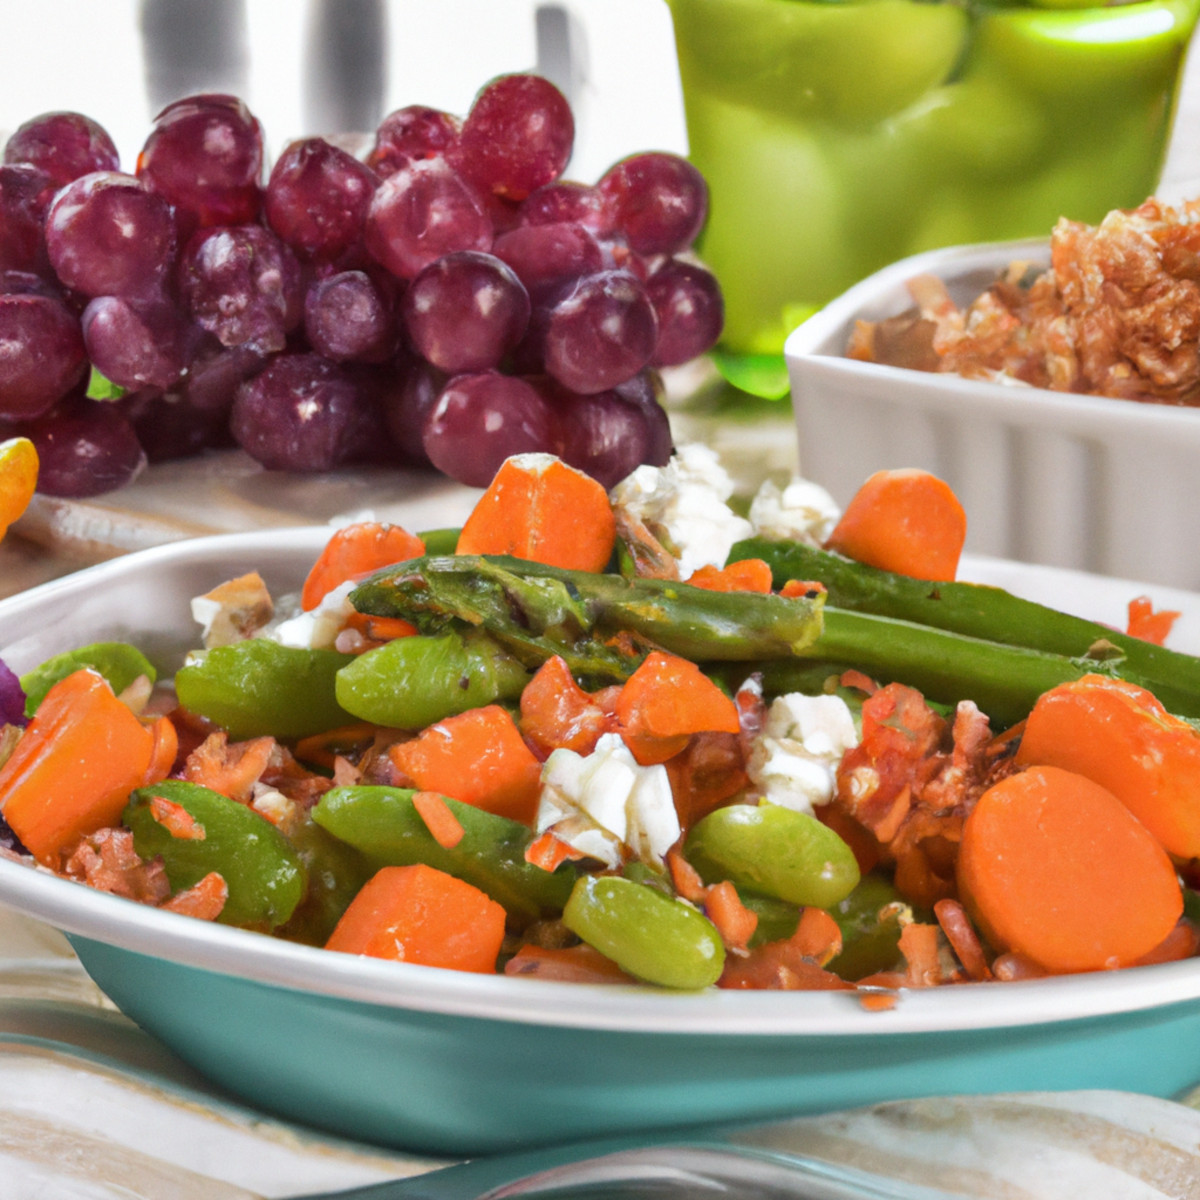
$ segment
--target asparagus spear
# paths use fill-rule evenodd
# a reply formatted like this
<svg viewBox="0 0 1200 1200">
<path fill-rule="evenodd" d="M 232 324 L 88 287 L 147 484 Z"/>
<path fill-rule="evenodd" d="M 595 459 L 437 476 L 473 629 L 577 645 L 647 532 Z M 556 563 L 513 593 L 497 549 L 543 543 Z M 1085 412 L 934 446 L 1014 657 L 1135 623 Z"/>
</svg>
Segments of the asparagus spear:
<svg viewBox="0 0 1200 1200">
<path fill-rule="evenodd" d="M 533 665 L 559 653 L 577 675 L 620 681 L 630 675 L 649 648 L 660 648 L 696 661 L 719 660 L 759 661 L 791 657 L 811 645 L 820 636 L 823 597 L 788 599 L 775 595 L 713 592 L 673 581 L 571 571 L 501 556 L 426 556 L 380 572 L 355 588 L 350 600 L 361 613 L 403 617 L 424 633 L 436 632 L 455 620 L 480 627 Z"/>
<path fill-rule="evenodd" d="M 841 609 L 886 616 L 997 643 L 1078 659 L 1099 652 L 1111 654 L 1111 666 L 1121 677 L 1139 681 L 1170 707 L 1167 694 L 1192 697 L 1185 715 L 1193 715 L 1200 700 L 1200 658 L 1174 651 L 1019 597 L 995 587 L 962 582 L 936 583 L 913 579 L 856 563 L 836 554 L 797 542 L 776 542 L 754 537 L 734 545 L 728 561 L 759 557 L 770 563 L 777 588 L 789 579 L 820 580 L 828 590 L 827 604 Z"/>
</svg>

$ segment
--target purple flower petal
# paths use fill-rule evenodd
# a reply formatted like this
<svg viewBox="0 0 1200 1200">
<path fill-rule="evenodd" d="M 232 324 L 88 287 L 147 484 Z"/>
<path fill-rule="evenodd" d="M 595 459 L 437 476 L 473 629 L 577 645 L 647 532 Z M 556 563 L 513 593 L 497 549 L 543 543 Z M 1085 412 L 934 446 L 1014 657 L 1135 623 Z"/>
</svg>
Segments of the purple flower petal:
<svg viewBox="0 0 1200 1200">
<path fill-rule="evenodd" d="M 27 722 L 25 711 L 26 696 L 20 684 L 18 676 L 0 659 L 0 725 L 9 724 L 23 727 Z"/>
</svg>

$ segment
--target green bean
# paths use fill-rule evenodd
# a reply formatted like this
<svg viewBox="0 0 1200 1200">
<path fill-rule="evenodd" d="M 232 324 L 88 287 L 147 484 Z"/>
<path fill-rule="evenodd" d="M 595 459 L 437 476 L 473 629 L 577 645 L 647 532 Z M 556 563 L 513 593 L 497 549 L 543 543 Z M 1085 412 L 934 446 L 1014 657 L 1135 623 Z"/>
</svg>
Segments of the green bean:
<svg viewBox="0 0 1200 1200">
<path fill-rule="evenodd" d="M 306 878 L 300 856 L 271 822 L 247 806 L 200 785 L 181 780 L 167 780 L 134 792 L 122 816 L 123 824 L 132 831 L 136 852 L 146 860 L 161 856 L 173 893 L 189 888 L 211 872 L 219 872 L 228 887 L 228 897 L 218 921 L 235 926 L 269 930 L 286 923 L 305 894 Z M 181 806 L 201 828 L 203 836 L 197 838 L 175 837 L 152 815 L 151 801 L 156 795 Z"/>
<path fill-rule="evenodd" d="M 811 815 L 766 802 L 755 805 L 735 804 L 710 812 L 690 830 L 685 843 L 685 855 L 707 884 L 728 879 L 736 886 L 795 904 L 828 908 L 842 900 L 860 880 L 857 862 L 845 841 Z"/>
<path fill-rule="evenodd" d="M 620 876 L 583 876 L 578 879 L 564 908 L 563 921 L 575 934 L 637 978 L 669 989 L 694 990 L 707 987 L 719 980 L 724 964 L 725 951 L 718 931 L 699 910 L 654 888 Z"/>
</svg>

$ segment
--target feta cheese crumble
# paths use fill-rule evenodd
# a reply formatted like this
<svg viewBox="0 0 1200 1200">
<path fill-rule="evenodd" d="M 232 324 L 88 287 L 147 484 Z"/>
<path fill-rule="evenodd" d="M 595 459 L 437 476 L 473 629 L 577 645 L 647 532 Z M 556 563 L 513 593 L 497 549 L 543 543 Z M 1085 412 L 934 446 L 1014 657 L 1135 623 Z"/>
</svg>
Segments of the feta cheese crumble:
<svg viewBox="0 0 1200 1200">
<path fill-rule="evenodd" d="M 623 863 L 627 851 L 648 864 L 661 866 L 667 850 L 680 837 L 680 828 L 665 766 L 640 766 L 617 733 L 602 734 L 592 754 L 584 756 L 563 747 L 553 751 L 542 768 L 541 789 L 536 824 L 538 834 L 551 829 L 555 836 L 579 851 L 615 869 Z"/>
<path fill-rule="evenodd" d="M 332 649 L 338 635 L 355 609 L 349 602 L 349 595 L 357 585 L 357 580 L 349 580 L 328 592 L 315 608 L 283 620 L 269 629 L 266 634 L 287 647 L 305 649 Z"/>
<path fill-rule="evenodd" d="M 613 489 L 612 499 L 646 524 L 652 531 L 663 530 L 677 557 L 680 578 L 685 580 L 703 565 L 723 567 L 734 543 L 750 536 L 754 530 L 749 521 L 733 512 L 727 502 L 734 490 L 732 479 L 720 463 L 716 451 L 699 443 L 680 446 L 664 468 L 642 465 Z"/>
<path fill-rule="evenodd" d="M 828 803 L 833 799 L 837 770 L 844 752 L 858 744 L 858 736 L 851 710 L 840 697 L 832 695 L 808 696 L 798 692 L 776 697 L 769 708 L 763 730 L 754 740 L 747 769 L 751 782 L 766 800 L 799 811 L 811 813 L 814 807 Z"/>
<path fill-rule="evenodd" d="M 764 481 L 751 503 L 749 519 L 757 535 L 770 540 L 792 540 L 820 546 L 828 539 L 841 514 L 836 503 L 826 489 L 814 482 L 798 477 L 793 479 L 782 489 L 771 480 Z"/>
</svg>

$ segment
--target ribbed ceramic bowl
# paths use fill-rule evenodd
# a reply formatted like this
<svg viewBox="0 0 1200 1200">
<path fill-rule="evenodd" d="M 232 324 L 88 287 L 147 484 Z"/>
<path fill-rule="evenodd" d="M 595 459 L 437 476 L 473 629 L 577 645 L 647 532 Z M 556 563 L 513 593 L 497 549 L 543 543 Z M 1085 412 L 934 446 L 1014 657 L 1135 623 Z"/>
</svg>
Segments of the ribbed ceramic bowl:
<svg viewBox="0 0 1200 1200">
<path fill-rule="evenodd" d="M 843 505 L 869 473 L 887 467 L 924 467 L 952 484 L 969 514 L 968 549 L 974 552 L 1200 589 L 1200 555 L 1196 551 L 1194 514 L 1200 505 L 1200 410 L 1068 394 L 854 361 L 843 356 L 854 322 L 896 316 L 913 305 L 905 285 L 915 274 L 931 273 L 944 279 L 954 300 L 963 305 L 980 294 L 1014 260 L 1044 266 L 1050 259 L 1045 240 L 958 247 L 930 252 L 895 263 L 850 289 L 793 332 L 786 345 L 802 472 L 826 486 Z"/>
<path fill-rule="evenodd" d="M 1170 1096 L 1200 1080 L 1200 961 L 1024 984 L 979 985 L 905 994 L 892 1011 L 868 1013 L 847 993 L 670 993 L 648 989 L 574 985 L 472 975 L 325 952 L 140 906 L 10 861 L 0 861 L 0 902 L 66 931 L 90 975 L 121 1009 L 211 1079 L 262 1109 L 332 1131 L 412 1150 L 457 1156 L 586 1137 L 825 1110 L 902 1097 L 1003 1091 L 1110 1088 Z M 109 637 L 135 640 L 169 673 L 195 638 L 187 601 L 226 578 L 257 567 L 277 593 L 296 586 L 329 531 L 305 528 L 203 539 L 139 552 L 0 602 L 0 656 L 19 672 L 66 647 Z M 1105 620 L 1119 621 L 1138 584 L 973 559 L 963 574 Z M 1154 602 L 1186 612 L 1177 629 L 1181 648 L 1200 648 L 1200 598 L 1159 588 Z"/>
</svg>

